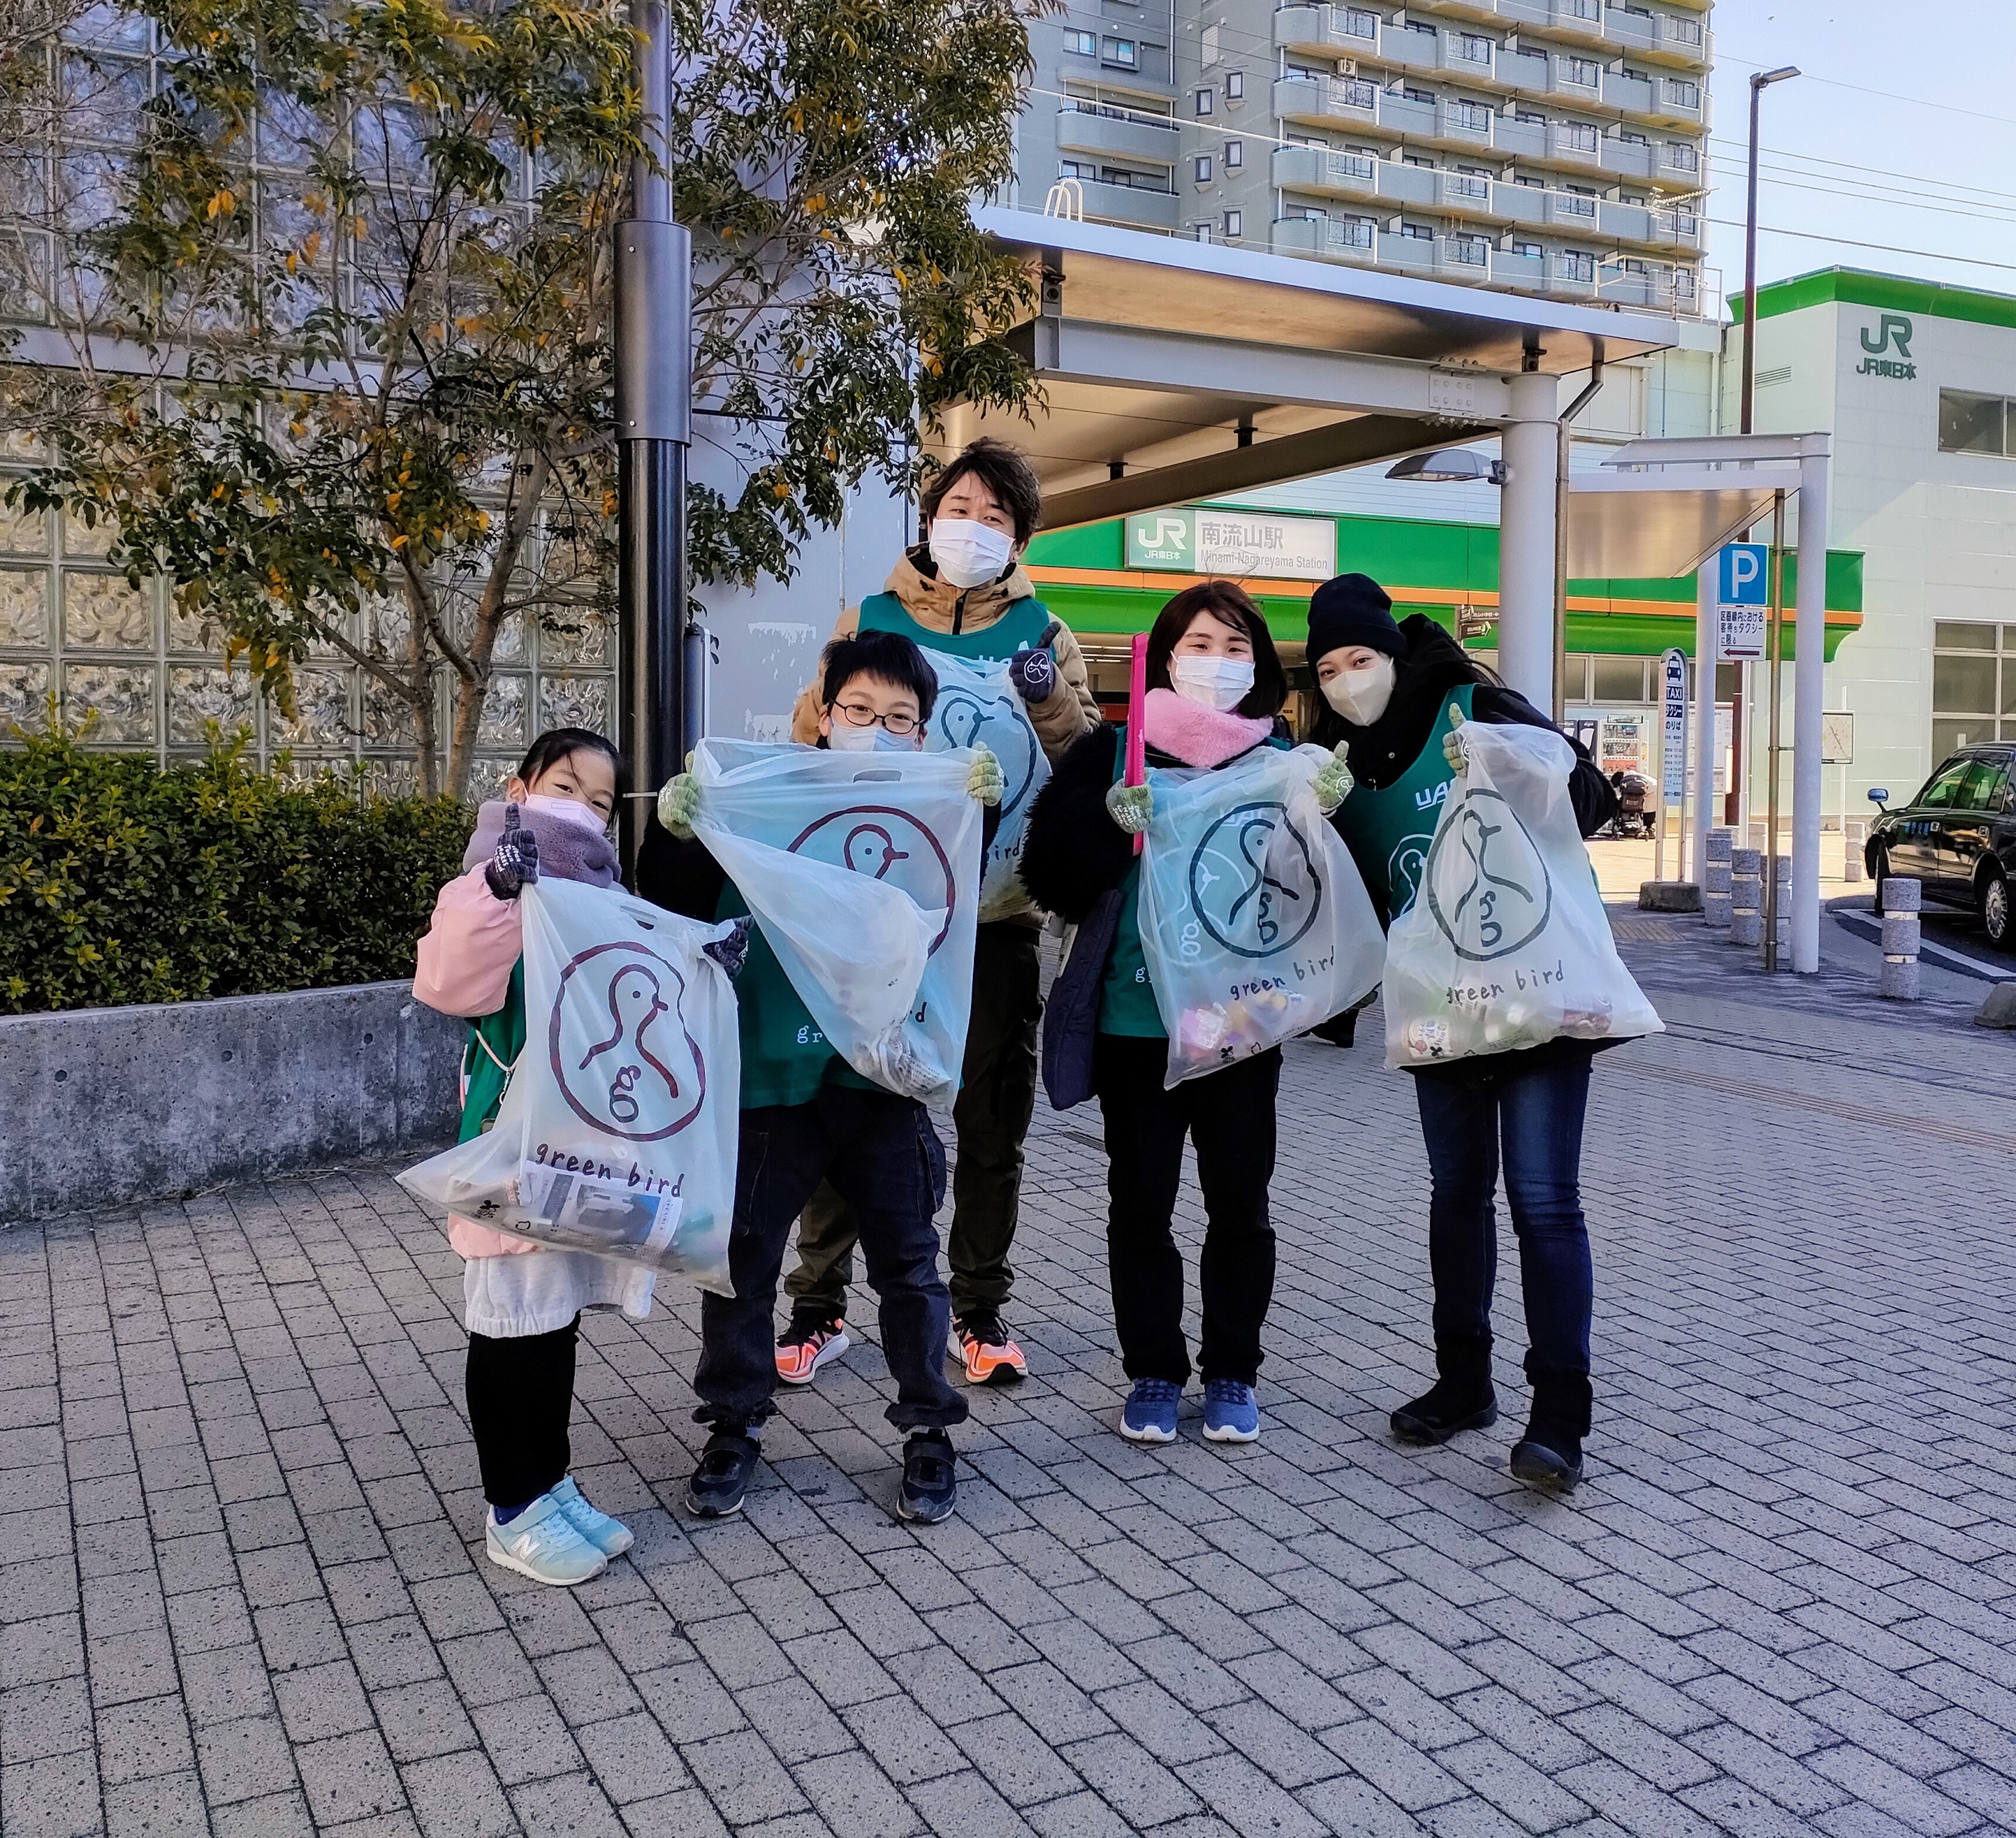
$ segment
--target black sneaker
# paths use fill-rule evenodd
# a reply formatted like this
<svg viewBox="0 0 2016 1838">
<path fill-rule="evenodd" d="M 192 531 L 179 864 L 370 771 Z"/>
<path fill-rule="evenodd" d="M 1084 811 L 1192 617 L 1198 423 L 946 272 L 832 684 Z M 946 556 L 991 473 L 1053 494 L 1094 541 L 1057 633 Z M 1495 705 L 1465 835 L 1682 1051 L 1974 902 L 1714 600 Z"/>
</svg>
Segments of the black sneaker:
<svg viewBox="0 0 2016 1838">
<path fill-rule="evenodd" d="M 1533 1421 L 1510 1453 L 1509 1465 L 1512 1475 L 1525 1484 L 1542 1492 L 1558 1495 L 1571 1493 L 1582 1478 L 1584 1469 L 1581 1437 L 1557 1426 Z"/>
<path fill-rule="evenodd" d="M 1490 1383 L 1441 1378 L 1428 1392 L 1392 1412 L 1389 1422 L 1394 1436 L 1403 1442 L 1421 1446 L 1440 1445 L 1462 1432 L 1488 1427 L 1496 1421 L 1499 1414 L 1494 1391 Z"/>
<path fill-rule="evenodd" d="M 950 1439 L 943 1430 L 926 1430 L 913 1434 L 906 1443 L 902 1479 L 897 1503 L 898 1514 L 906 1521 L 925 1524 L 936 1523 L 951 1515 L 956 1504 L 955 1458 Z"/>
<path fill-rule="evenodd" d="M 700 1460 L 688 1483 L 685 1503 L 689 1512 L 700 1517 L 715 1518 L 733 1515 L 742 1510 L 747 1486 L 761 1454 L 759 1441 L 742 1432 L 722 1430 L 712 1435 L 705 1446 Z"/>
</svg>

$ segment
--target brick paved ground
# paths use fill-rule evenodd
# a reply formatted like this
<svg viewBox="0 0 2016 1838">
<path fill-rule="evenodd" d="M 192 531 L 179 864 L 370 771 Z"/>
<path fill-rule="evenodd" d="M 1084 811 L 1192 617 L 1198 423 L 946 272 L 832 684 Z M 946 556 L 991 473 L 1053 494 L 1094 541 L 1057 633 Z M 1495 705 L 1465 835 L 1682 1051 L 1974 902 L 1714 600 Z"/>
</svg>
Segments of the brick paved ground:
<svg viewBox="0 0 2016 1838">
<path fill-rule="evenodd" d="M 89 1832 L 630 1833 L 1206 1833 L 1956 1834 L 2016 1829 L 2016 1372 L 2010 1347 L 2010 1040 L 1966 1030 L 1962 1007 L 1882 1011 L 1840 979 L 1818 990 L 1734 973 L 1729 954 L 1676 936 L 1631 945 L 1674 1031 L 1600 1061 L 1584 1166 L 1597 1247 L 1599 1418 L 1588 1482 L 1570 1504 L 1536 1499 L 1503 1472 L 1515 1421 L 1440 1452 L 1395 1449 L 1382 1420 L 1427 1372 L 1424 1168 L 1406 1083 L 1366 1051 L 1292 1051 L 1277 1199 L 1283 1251 L 1257 1449 L 1227 1452 L 1196 1439 L 1143 1451 L 1112 1432 L 1120 1381 L 1105 1299 L 1095 1117 L 1040 1119 L 1015 1316 L 1038 1375 L 1017 1392 L 978 1399 L 959 1520 L 920 1533 L 895 1525 L 880 1354 L 865 1346 L 787 1406 L 746 1520 L 695 1530 L 669 1509 L 700 1437 L 687 1419 L 695 1308 L 676 1292 L 646 1325 L 595 1321 L 583 1355 L 577 1471 L 638 1530 L 637 1551 L 577 1594 L 539 1589 L 482 1562 L 475 1466 L 461 1420 L 458 1262 L 379 1170 L 0 1235 L 0 1825 L 8 1838 Z M 1518 1397 L 1517 1284 L 1508 1282 L 1500 1384 Z"/>
</svg>

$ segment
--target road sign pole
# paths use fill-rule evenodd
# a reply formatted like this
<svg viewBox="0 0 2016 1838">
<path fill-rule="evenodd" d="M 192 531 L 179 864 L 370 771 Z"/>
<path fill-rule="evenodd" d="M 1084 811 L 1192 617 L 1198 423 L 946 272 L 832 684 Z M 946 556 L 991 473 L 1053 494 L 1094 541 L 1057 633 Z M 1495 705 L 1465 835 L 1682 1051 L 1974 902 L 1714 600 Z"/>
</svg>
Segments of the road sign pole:
<svg viewBox="0 0 2016 1838">
<path fill-rule="evenodd" d="M 1801 456 L 1799 503 L 1799 575 L 1796 610 L 1792 776 L 1792 869 L 1791 942 L 1793 969 L 1797 973 L 1816 973 L 1820 967 L 1820 876 L 1825 652 L 1825 624 L 1829 466 L 1824 442 L 1810 442 L 1823 448 Z"/>
<path fill-rule="evenodd" d="M 1767 830 L 1764 856 L 1767 866 L 1765 879 L 1764 963 L 1768 973 L 1778 969 L 1777 926 L 1779 907 L 1779 884 L 1775 867 L 1779 850 L 1783 598 L 1784 491 L 1781 488 L 1773 493 L 1773 530 L 1770 561 L 1769 684 Z"/>
<path fill-rule="evenodd" d="M 1719 557 L 1703 563 L 1697 572 L 1697 610 L 1695 665 L 1692 824 L 1691 832 L 1691 855 L 1696 877 L 1706 890 L 1707 838 L 1710 825 L 1714 783 L 1716 695 L 1718 673 L 1717 604 Z"/>
</svg>

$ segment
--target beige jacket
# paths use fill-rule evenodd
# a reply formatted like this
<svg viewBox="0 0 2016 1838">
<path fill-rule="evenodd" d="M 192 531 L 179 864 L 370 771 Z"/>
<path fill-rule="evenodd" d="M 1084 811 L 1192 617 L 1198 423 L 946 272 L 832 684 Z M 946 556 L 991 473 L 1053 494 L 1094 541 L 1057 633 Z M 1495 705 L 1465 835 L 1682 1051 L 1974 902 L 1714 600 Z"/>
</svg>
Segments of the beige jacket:
<svg viewBox="0 0 2016 1838">
<path fill-rule="evenodd" d="M 900 558 L 884 585 L 921 627 L 950 634 L 982 631 L 998 622 L 1017 602 L 1034 597 L 1034 587 L 1021 567 L 1015 567 L 1005 580 L 962 591 L 917 568 L 913 551 Z M 1084 656 L 1073 633 L 1060 624 L 1051 645 L 1060 681 L 1049 699 L 1028 710 L 1046 756 L 1054 762 L 1076 739 L 1099 724 L 1100 717 Z M 793 709 L 792 739 L 807 745 L 817 743 L 822 686 L 816 680 L 802 689 Z M 858 630 L 858 608 L 843 613 L 832 636 L 836 639 L 851 636 Z"/>
</svg>

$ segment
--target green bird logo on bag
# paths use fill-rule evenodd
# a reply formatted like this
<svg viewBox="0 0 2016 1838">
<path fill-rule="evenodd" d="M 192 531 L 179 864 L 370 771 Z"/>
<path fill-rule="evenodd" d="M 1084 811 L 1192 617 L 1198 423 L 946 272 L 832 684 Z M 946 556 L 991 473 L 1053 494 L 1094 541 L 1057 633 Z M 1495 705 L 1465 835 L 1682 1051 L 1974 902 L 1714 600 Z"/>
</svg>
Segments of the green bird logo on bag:
<svg viewBox="0 0 2016 1838">
<path fill-rule="evenodd" d="M 1545 928 L 1552 910 L 1551 879 L 1534 843 L 1506 800 L 1496 792 L 1478 788 L 1468 792 L 1462 806 L 1440 828 L 1429 855 L 1424 875 L 1431 914 L 1458 954 L 1471 962 L 1490 962 L 1526 947 Z"/>
</svg>

